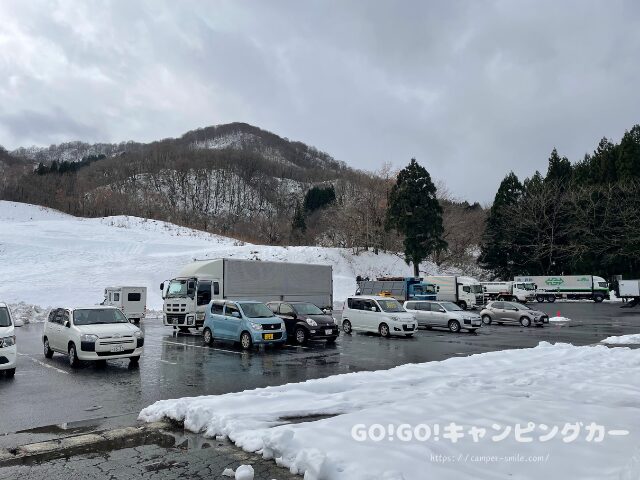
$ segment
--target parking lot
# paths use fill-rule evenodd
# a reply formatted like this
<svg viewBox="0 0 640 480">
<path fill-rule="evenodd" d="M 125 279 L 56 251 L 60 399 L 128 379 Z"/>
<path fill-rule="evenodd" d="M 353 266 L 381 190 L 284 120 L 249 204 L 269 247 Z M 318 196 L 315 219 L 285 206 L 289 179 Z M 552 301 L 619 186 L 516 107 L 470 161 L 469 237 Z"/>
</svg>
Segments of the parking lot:
<svg viewBox="0 0 640 480">
<path fill-rule="evenodd" d="M 141 325 L 145 332 L 145 351 L 138 368 L 130 368 L 127 360 L 111 360 L 105 368 L 87 363 L 75 371 L 69 368 L 66 357 L 57 354 L 50 360 L 43 358 L 41 342 L 42 324 L 30 324 L 16 330 L 19 355 L 16 377 L 12 380 L 0 378 L 0 394 L 3 406 L 0 421 L 0 446 L 10 446 L 17 436 L 1 434 L 20 432 L 18 436 L 37 437 L 47 432 L 45 425 L 60 424 L 98 418 L 122 418 L 132 422 L 142 408 L 160 399 L 225 393 L 363 370 L 387 369 L 401 364 L 423 362 L 510 348 L 534 347 L 540 341 L 572 343 L 576 345 L 596 344 L 607 336 L 640 332 L 640 309 L 620 309 L 620 304 L 581 302 L 560 303 L 535 305 L 552 316 L 558 313 L 573 320 L 566 323 L 553 323 L 541 328 L 526 328 L 519 326 L 484 326 L 476 334 L 421 330 L 414 338 L 397 338 L 385 339 L 373 334 L 341 335 L 336 344 L 312 343 L 304 347 L 290 346 L 245 352 L 231 344 L 217 342 L 211 347 L 205 346 L 199 332 L 182 334 L 162 325 L 160 319 L 150 317 Z"/>
</svg>

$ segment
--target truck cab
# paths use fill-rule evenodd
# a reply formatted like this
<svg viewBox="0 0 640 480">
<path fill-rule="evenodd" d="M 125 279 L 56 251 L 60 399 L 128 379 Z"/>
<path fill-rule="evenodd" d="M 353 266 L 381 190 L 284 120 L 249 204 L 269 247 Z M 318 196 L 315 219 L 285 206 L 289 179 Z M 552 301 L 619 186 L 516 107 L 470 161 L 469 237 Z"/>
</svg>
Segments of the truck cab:
<svg viewBox="0 0 640 480">
<path fill-rule="evenodd" d="M 190 328 L 200 328 L 204 324 L 206 307 L 212 299 L 220 298 L 220 281 L 216 279 L 192 277 L 178 277 L 160 285 L 163 294 L 164 303 L 163 308 L 163 325 L 172 326 L 184 331 Z"/>
</svg>

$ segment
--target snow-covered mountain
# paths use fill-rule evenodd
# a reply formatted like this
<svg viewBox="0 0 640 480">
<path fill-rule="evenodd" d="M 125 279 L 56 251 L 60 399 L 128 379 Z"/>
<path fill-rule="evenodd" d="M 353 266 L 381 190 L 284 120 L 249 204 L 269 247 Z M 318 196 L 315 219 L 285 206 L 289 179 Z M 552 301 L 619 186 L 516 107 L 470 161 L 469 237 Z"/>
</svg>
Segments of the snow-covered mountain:
<svg viewBox="0 0 640 480">
<path fill-rule="evenodd" d="M 413 272 L 398 255 L 383 253 L 376 255 L 369 251 L 354 255 L 350 249 L 314 247 L 283 247 L 248 244 L 230 238 L 206 233 L 165 222 L 129 216 L 121 216 L 86 219 L 72 216 L 50 209 L 22 203 L 0 201 L 0 278 L 5 279 L 0 285 L 0 302 L 40 306 L 43 312 L 48 306 L 96 304 L 102 301 L 104 288 L 113 285 L 139 285 L 148 287 L 148 308 L 159 310 L 162 305 L 159 283 L 176 275 L 181 268 L 195 258 L 235 258 L 325 264 L 332 265 L 334 277 L 334 301 L 339 302 L 356 290 L 356 276 L 409 275 Z M 425 272 L 438 273 L 436 265 L 428 263 L 421 265 Z M 21 311 L 32 312 L 21 307 Z"/>
</svg>

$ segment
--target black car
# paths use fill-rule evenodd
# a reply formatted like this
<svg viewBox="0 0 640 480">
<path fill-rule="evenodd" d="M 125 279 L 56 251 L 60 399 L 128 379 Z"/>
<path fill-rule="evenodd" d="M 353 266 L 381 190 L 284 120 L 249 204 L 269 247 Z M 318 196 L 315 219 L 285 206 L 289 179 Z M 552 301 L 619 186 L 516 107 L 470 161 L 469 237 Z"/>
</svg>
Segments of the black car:
<svg viewBox="0 0 640 480">
<path fill-rule="evenodd" d="M 324 339 L 329 343 L 335 342 L 339 334 L 339 328 L 333 317 L 324 313 L 320 308 L 313 304 L 306 302 L 288 302 L 279 301 L 266 303 L 274 313 L 284 320 L 286 327 L 287 335 L 290 340 L 301 345 L 306 343 L 311 339 Z"/>
</svg>

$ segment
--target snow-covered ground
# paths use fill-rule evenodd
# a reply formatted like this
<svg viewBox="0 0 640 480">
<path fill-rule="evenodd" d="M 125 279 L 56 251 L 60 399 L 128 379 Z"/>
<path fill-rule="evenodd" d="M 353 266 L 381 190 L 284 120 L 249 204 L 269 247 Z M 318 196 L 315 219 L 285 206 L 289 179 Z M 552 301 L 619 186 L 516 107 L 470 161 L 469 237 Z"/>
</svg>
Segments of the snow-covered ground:
<svg viewBox="0 0 640 480">
<path fill-rule="evenodd" d="M 550 318 L 549 317 L 549 322 L 567 322 L 571 321 L 569 318 L 561 316 L 555 316 Z"/>
<path fill-rule="evenodd" d="M 609 344 L 628 345 L 626 344 L 633 345 L 640 344 L 640 334 L 626 334 L 628 335 L 616 336 L 612 336 L 608 337 L 601 341 L 601 343 Z"/>
<path fill-rule="evenodd" d="M 386 371 L 352 373 L 299 383 L 222 395 L 159 401 L 141 411 L 140 418 L 149 422 L 165 417 L 184 422 L 185 428 L 211 436 L 225 435 L 244 450 L 262 453 L 307 479 L 392 480 L 436 479 L 440 480 L 503 479 L 640 479 L 640 350 L 599 346 L 578 347 L 542 342 L 537 348 L 501 351 L 420 364 L 409 364 Z"/>
<path fill-rule="evenodd" d="M 348 249 L 313 247 L 278 247 L 247 244 L 228 238 L 181 227 L 165 222 L 125 216 L 88 219 L 70 216 L 53 210 L 31 205 L 4 201 L 0 201 L 0 301 L 14 305 L 21 302 L 43 308 L 56 305 L 96 304 L 102 301 L 105 287 L 113 285 L 139 285 L 148 287 L 148 309 L 160 310 L 162 306 L 159 283 L 176 275 L 181 268 L 195 258 L 243 258 L 333 265 L 334 279 L 334 301 L 340 302 L 356 290 L 355 276 L 412 275 L 412 269 L 397 255 L 386 253 L 376 254 L 365 252 L 355 255 Z M 433 274 L 441 273 L 433 263 L 422 264 L 423 271 Z M 43 316 L 25 317 L 25 321 L 36 321 Z"/>
</svg>

